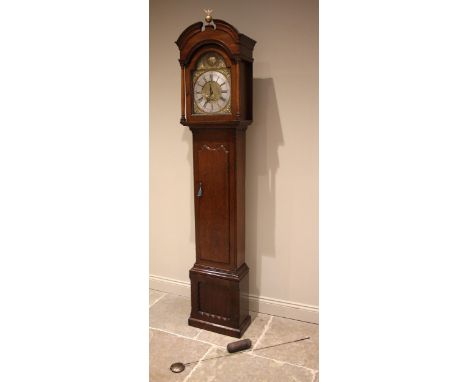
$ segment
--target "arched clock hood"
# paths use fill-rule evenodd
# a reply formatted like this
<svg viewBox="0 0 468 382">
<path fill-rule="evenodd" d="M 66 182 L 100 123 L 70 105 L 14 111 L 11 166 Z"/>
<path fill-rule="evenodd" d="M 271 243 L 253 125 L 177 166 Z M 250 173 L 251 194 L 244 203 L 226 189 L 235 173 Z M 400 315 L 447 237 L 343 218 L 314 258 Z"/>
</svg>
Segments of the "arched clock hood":
<svg viewBox="0 0 468 382">
<path fill-rule="evenodd" d="M 243 60 L 253 62 L 252 51 L 256 43 L 256 41 L 243 34 L 239 33 L 235 27 L 225 21 L 216 18 L 214 21 L 216 28 L 209 26 L 202 32 L 203 23 L 199 22 L 192 24 L 183 31 L 177 40 L 176 43 L 180 51 L 180 56 L 179 60 L 181 64 L 185 66 L 191 59 L 194 54 L 201 46 L 211 43 L 222 47 L 232 60 L 243 58 Z"/>
</svg>

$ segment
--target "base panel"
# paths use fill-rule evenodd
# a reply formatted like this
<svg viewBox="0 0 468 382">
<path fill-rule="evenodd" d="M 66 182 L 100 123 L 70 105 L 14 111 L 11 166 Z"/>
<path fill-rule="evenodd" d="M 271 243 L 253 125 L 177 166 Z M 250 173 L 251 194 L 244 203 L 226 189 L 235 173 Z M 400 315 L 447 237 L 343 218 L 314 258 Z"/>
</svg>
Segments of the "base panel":
<svg viewBox="0 0 468 382">
<path fill-rule="evenodd" d="M 248 301 L 247 297 L 248 289 L 248 268 L 245 264 L 237 271 L 233 272 L 229 272 L 216 269 L 199 268 L 196 266 L 190 270 L 191 288 L 191 313 L 188 321 L 189 325 L 195 327 L 238 338 L 240 338 L 250 324 L 251 320 L 248 309 Z"/>
</svg>

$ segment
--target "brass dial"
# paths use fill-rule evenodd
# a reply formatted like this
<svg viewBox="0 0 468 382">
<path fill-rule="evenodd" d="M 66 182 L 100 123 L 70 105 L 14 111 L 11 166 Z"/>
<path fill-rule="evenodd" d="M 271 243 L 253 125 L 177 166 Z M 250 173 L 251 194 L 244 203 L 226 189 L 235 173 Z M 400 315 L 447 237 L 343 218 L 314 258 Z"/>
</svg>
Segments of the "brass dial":
<svg viewBox="0 0 468 382">
<path fill-rule="evenodd" d="M 219 71 L 211 70 L 200 73 L 194 80 L 194 90 L 193 94 L 195 103 L 201 113 L 226 113 L 230 103 L 231 93 L 230 82 L 226 75 Z"/>
</svg>

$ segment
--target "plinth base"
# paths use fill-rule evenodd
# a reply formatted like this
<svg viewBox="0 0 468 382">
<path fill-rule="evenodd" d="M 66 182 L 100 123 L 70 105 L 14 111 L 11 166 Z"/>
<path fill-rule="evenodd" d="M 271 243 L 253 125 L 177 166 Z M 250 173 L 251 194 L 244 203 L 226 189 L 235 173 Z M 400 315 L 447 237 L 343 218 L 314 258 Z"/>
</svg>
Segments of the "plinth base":
<svg viewBox="0 0 468 382">
<path fill-rule="evenodd" d="M 251 318 L 248 312 L 248 301 L 247 297 L 248 289 L 248 266 L 244 263 L 238 270 L 231 272 L 223 270 L 196 265 L 190 270 L 191 288 L 191 300 L 192 308 L 190 317 L 188 321 L 189 325 L 195 327 L 238 338 L 241 337 L 250 324 Z"/>
<path fill-rule="evenodd" d="M 208 321 L 195 319 L 190 317 L 188 321 L 190 326 L 191 326 L 206 330 L 233 337 L 240 338 L 244 333 L 249 326 L 251 322 L 251 317 L 252 316 L 248 315 L 241 324 L 239 329 L 212 323 Z"/>
</svg>

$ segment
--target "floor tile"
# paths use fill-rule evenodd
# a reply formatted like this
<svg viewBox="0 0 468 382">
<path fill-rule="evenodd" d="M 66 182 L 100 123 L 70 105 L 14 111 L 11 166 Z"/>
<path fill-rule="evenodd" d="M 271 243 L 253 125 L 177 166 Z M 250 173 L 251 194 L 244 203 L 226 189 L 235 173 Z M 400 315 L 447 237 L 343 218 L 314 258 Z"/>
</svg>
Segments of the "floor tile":
<svg viewBox="0 0 468 382">
<path fill-rule="evenodd" d="M 261 334 L 270 317 L 271 316 L 262 313 L 250 312 L 252 321 L 249 327 L 241 338 L 241 339 L 248 338 L 252 341 L 252 345 L 253 347 Z M 197 338 L 198 339 L 212 343 L 221 346 L 225 347 L 229 343 L 240 340 L 234 337 L 227 336 L 204 330 L 203 329 Z"/>
<path fill-rule="evenodd" d="M 161 297 L 167 294 L 159 291 L 149 289 L 149 306 L 151 306 L 157 300 Z"/>
<path fill-rule="evenodd" d="M 168 294 L 150 308 L 150 319 L 149 317 L 150 327 L 164 330 L 192 338 L 198 334 L 200 329 L 188 326 L 188 320 L 191 310 L 190 299 L 185 297 L 169 294 Z"/>
<path fill-rule="evenodd" d="M 313 378 L 313 372 L 307 369 L 290 365 L 267 359 L 254 356 L 247 353 L 234 353 L 233 355 L 225 357 L 201 362 L 195 369 L 188 382 L 215 382 L 219 381 L 226 382 L 236 382 L 240 381 L 257 382 L 266 382 L 270 381 L 275 382 L 279 381 L 284 382 L 288 381 L 305 382 L 312 382 Z M 206 358 L 213 357 L 229 353 L 218 348 L 213 348 Z"/>
<path fill-rule="evenodd" d="M 312 337 L 311 339 L 261 350 L 261 349 L 253 351 L 260 355 L 277 360 L 287 362 L 317 370 L 319 366 L 319 350 L 318 325 L 277 317 L 273 317 L 271 324 L 256 348 L 260 348 L 295 340 L 308 336 Z"/>
<path fill-rule="evenodd" d="M 149 354 L 150 358 L 149 363 L 150 368 L 149 372 L 150 382 L 162 382 L 183 381 L 196 364 L 187 365 L 185 371 L 177 374 L 170 371 L 170 365 L 176 362 L 186 363 L 199 360 L 204 356 L 210 347 L 210 345 L 193 340 L 183 338 L 170 334 L 156 330 L 150 330 Z"/>
</svg>

